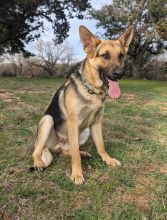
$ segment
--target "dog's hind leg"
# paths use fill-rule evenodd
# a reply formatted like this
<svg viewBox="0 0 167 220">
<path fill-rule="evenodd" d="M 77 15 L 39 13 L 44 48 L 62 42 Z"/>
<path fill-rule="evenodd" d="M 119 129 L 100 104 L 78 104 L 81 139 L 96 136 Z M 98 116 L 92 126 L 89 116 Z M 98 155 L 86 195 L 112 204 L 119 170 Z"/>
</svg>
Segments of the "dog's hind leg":
<svg viewBox="0 0 167 220">
<path fill-rule="evenodd" d="M 38 170 L 42 170 L 42 169 L 47 167 L 52 161 L 52 156 L 48 148 L 45 148 L 50 134 L 52 129 L 53 129 L 54 123 L 53 118 L 49 115 L 45 115 L 41 120 L 39 124 L 39 127 L 36 141 L 35 142 L 35 148 L 33 154 L 34 163 L 34 167 L 38 169 Z"/>
<path fill-rule="evenodd" d="M 48 167 L 51 163 L 53 159 L 53 157 L 51 153 L 48 148 L 44 148 L 42 152 L 42 156 L 41 157 L 42 161 L 44 164 L 45 169 L 47 167 Z"/>
<path fill-rule="evenodd" d="M 58 143 L 50 149 L 53 154 L 63 156 L 71 156 L 70 146 L 68 142 L 66 143 L 60 142 Z M 86 143 L 87 139 L 88 140 L 90 134 L 90 130 L 91 129 L 87 128 L 85 130 L 80 133 L 79 138 L 79 145 L 81 146 Z M 80 150 L 80 154 L 82 158 L 90 158 L 91 156 L 92 155 L 87 152 L 83 151 Z"/>
<path fill-rule="evenodd" d="M 69 144 L 59 143 L 57 145 L 52 148 L 51 147 L 51 151 L 54 155 L 67 156 L 71 156 L 70 144 L 69 146 Z M 87 153 L 89 152 L 83 151 L 79 151 L 80 153 L 81 158 L 86 159 L 87 159 L 91 158 L 91 154 Z"/>
</svg>

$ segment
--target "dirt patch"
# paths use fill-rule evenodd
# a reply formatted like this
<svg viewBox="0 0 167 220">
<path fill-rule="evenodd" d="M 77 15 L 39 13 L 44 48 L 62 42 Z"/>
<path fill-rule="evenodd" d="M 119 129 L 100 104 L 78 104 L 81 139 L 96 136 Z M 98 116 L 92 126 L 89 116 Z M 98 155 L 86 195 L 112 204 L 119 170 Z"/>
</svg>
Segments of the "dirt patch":
<svg viewBox="0 0 167 220">
<path fill-rule="evenodd" d="M 146 170 L 149 172 L 154 172 L 158 170 L 159 168 L 159 164 L 155 163 L 150 163 L 146 165 Z"/>
<path fill-rule="evenodd" d="M 159 140 L 160 144 L 165 145 L 163 146 L 167 146 L 167 137 L 166 136 L 160 137 L 158 135 L 157 139 Z"/>
<path fill-rule="evenodd" d="M 128 100 L 128 101 L 137 102 L 139 100 L 139 96 L 135 94 L 125 93 L 124 93 L 122 97 Z"/>
<path fill-rule="evenodd" d="M 0 220 L 9 220 L 9 217 L 6 209 L 5 208 L 1 208 L 0 211 Z"/>
<path fill-rule="evenodd" d="M 122 196 L 122 202 L 127 203 L 134 203 L 138 209 L 143 210 L 147 210 L 149 208 L 149 204 L 153 199 L 155 197 L 147 193 L 139 192 L 134 192 L 130 194 L 126 194 Z"/>
<path fill-rule="evenodd" d="M 116 198 L 116 201 L 115 201 L 118 205 L 123 203 L 124 204 L 131 203 L 129 204 L 134 204 L 139 210 L 144 211 L 149 210 L 149 203 L 155 199 L 155 195 L 151 193 L 147 192 L 147 189 L 143 189 L 142 187 L 142 191 L 138 185 L 136 185 L 134 189 L 132 191 L 128 192 L 121 188 L 117 188 L 113 195 L 113 199 Z"/>
<path fill-rule="evenodd" d="M 46 92 L 47 91 L 39 90 L 41 91 L 37 90 L 29 90 L 21 89 L 23 90 L 19 90 L 16 92 L 14 93 L 25 94 L 45 94 Z"/>
<path fill-rule="evenodd" d="M 131 152 L 130 155 L 132 158 L 137 159 L 141 159 L 141 154 L 138 150 L 138 152 Z"/>
<path fill-rule="evenodd" d="M 160 105 L 159 109 L 163 111 L 167 112 L 167 107 L 161 107 Z"/>
<path fill-rule="evenodd" d="M 32 87 L 28 88 L 22 88 L 18 89 L 15 93 L 24 94 L 44 94 L 47 92 L 45 91 L 50 91 L 50 94 L 54 93 L 52 94 L 54 94 L 57 89 L 55 88 L 49 87 L 45 87 L 45 89 L 41 88 L 43 87 L 39 88 L 39 86 L 37 89 L 33 87 L 31 88 Z"/>
<path fill-rule="evenodd" d="M 157 197 L 153 190 L 150 189 L 155 189 L 157 184 L 158 184 L 158 180 L 151 176 L 149 174 L 157 169 L 157 166 L 150 165 L 149 167 L 148 165 L 149 171 L 145 172 L 139 171 L 136 175 L 134 186 L 134 187 L 128 190 L 126 190 L 120 187 L 116 189 L 116 190 L 113 195 L 113 197 L 117 199 L 118 204 L 123 204 L 121 203 L 128 204 L 126 203 L 134 204 L 138 210 L 145 211 L 149 210 L 150 206 L 150 203 L 155 200 L 156 200 Z M 139 157 L 141 156 L 140 153 L 135 154 L 133 156 Z"/>
<path fill-rule="evenodd" d="M 160 104 L 160 102 L 156 100 L 157 101 L 153 100 L 149 100 L 145 101 L 143 105 L 144 107 L 151 106 L 155 106 L 159 104 Z"/>
<path fill-rule="evenodd" d="M 129 100 L 136 100 L 137 96 L 137 95 L 134 94 L 124 93 L 124 96 Z"/>
<path fill-rule="evenodd" d="M 18 110 L 25 108 L 25 109 L 30 111 L 31 109 L 31 111 L 37 109 L 36 106 L 33 106 L 25 102 L 19 101 L 17 102 L 17 106 L 15 106 L 15 109 Z"/>
<path fill-rule="evenodd" d="M 161 107 L 160 105 L 159 109 L 161 113 L 161 114 L 166 116 L 167 114 L 167 107 L 165 106 Z"/>
<path fill-rule="evenodd" d="M 112 133 L 112 137 L 113 139 L 122 140 L 125 138 L 124 134 L 122 134 L 122 133 L 117 131 L 113 131 Z"/>
<path fill-rule="evenodd" d="M 166 175 L 167 175 L 167 166 L 162 166 L 164 167 L 160 167 L 160 173 L 162 173 Z"/>
<path fill-rule="evenodd" d="M 0 99 L 1 99 L 6 102 L 12 102 L 13 98 L 13 93 L 8 92 L 0 91 Z"/>
<path fill-rule="evenodd" d="M 157 183 L 157 181 L 153 178 L 142 175 L 141 175 L 137 177 L 136 182 L 136 183 L 133 190 L 128 195 L 127 193 L 123 194 L 122 198 L 120 199 L 125 203 L 134 203 L 138 209 L 142 210 L 146 210 L 149 209 L 149 203 L 155 199 L 156 197 L 152 192 L 148 191 L 148 188 L 155 187 Z"/>
<path fill-rule="evenodd" d="M 17 166 L 19 167 L 13 167 L 9 168 L 8 173 L 9 171 L 9 175 L 15 174 L 18 173 L 25 171 L 24 170 L 22 166 L 21 167 Z"/>
<path fill-rule="evenodd" d="M 145 166 L 145 170 L 146 170 L 145 174 L 154 173 L 154 172 L 158 173 L 162 173 L 167 175 L 167 165 L 161 162 L 158 162 L 158 161 L 154 163 L 150 163 Z"/>
<path fill-rule="evenodd" d="M 141 190 L 145 190 L 145 188 L 152 187 L 156 186 L 157 182 L 157 181 L 156 179 L 152 177 L 148 177 L 143 175 L 139 175 L 137 178 L 137 180 L 136 189 Z"/>
<path fill-rule="evenodd" d="M 148 210 L 149 208 L 149 203 L 156 199 L 156 195 L 150 190 L 148 189 L 156 188 L 156 186 L 158 183 L 158 181 L 154 178 L 148 175 L 153 172 L 159 172 L 164 174 L 167 175 L 167 167 L 165 164 L 164 166 L 160 165 L 157 161 L 157 163 L 150 163 L 146 165 L 144 170 L 146 170 L 146 172 L 140 172 L 136 178 L 136 179 L 134 187 L 131 192 L 127 193 L 123 192 L 122 195 L 119 200 L 125 203 L 131 203 L 135 204 L 136 207 L 141 210 Z M 137 154 L 137 158 L 139 156 L 141 156 Z"/>
<path fill-rule="evenodd" d="M 74 205 L 76 209 L 78 209 L 88 204 L 88 200 L 87 202 L 83 193 L 79 193 L 75 200 Z"/>
<path fill-rule="evenodd" d="M 19 97 L 15 97 L 13 93 L 12 92 L 8 92 L 4 90 L 0 90 L 0 99 L 1 99 L 6 102 L 13 102 L 11 101 L 15 100 L 19 101 L 21 99 Z"/>
</svg>

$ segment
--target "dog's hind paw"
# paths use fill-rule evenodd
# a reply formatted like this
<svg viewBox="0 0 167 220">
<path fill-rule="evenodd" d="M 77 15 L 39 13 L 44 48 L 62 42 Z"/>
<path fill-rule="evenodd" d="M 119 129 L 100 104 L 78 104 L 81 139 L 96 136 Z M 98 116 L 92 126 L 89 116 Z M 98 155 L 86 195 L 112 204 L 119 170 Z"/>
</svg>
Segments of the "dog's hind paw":
<svg viewBox="0 0 167 220">
<path fill-rule="evenodd" d="M 45 168 L 45 166 L 42 160 L 36 160 L 38 161 L 34 161 L 34 166 L 35 170 L 39 171 L 43 171 Z"/>
<path fill-rule="evenodd" d="M 83 159 L 89 159 L 93 156 L 89 153 L 84 151 L 80 151 L 80 154 Z"/>
<path fill-rule="evenodd" d="M 42 171 L 40 172 L 45 171 L 46 168 L 40 168 L 40 169 L 36 167 L 33 167 L 33 166 L 29 168 L 28 171 L 28 172 L 33 173 L 36 171 Z"/>
</svg>

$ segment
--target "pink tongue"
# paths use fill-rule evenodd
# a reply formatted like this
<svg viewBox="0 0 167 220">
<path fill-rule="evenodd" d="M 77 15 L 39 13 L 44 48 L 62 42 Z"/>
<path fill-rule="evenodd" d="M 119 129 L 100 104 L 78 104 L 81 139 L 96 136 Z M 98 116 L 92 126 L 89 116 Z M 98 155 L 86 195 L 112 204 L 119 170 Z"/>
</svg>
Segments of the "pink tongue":
<svg viewBox="0 0 167 220">
<path fill-rule="evenodd" d="M 118 82 L 110 80 L 108 80 L 109 82 L 109 87 L 108 92 L 109 96 L 113 99 L 116 99 L 120 97 L 121 93 L 120 86 L 119 88 Z"/>
</svg>

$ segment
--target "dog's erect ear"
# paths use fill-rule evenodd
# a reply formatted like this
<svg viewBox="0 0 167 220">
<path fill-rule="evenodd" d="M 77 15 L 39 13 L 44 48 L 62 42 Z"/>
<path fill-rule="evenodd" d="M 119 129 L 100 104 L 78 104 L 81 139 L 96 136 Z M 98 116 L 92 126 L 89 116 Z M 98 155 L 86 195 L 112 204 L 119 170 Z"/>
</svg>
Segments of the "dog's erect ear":
<svg viewBox="0 0 167 220">
<path fill-rule="evenodd" d="M 128 51 L 128 49 L 133 37 L 134 31 L 134 26 L 132 26 L 123 34 L 122 34 L 120 38 L 119 39 L 119 40 L 127 53 Z"/>
<path fill-rule="evenodd" d="M 82 26 L 79 27 L 79 32 L 81 41 L 83 44 L 84 51 L 87 53 L 90 58 L 92 58 L 94 55 L 94 53 L 97 47 L 101 42 L 98 38 L 91 33 L 86 27 Z"/>
</svg>

